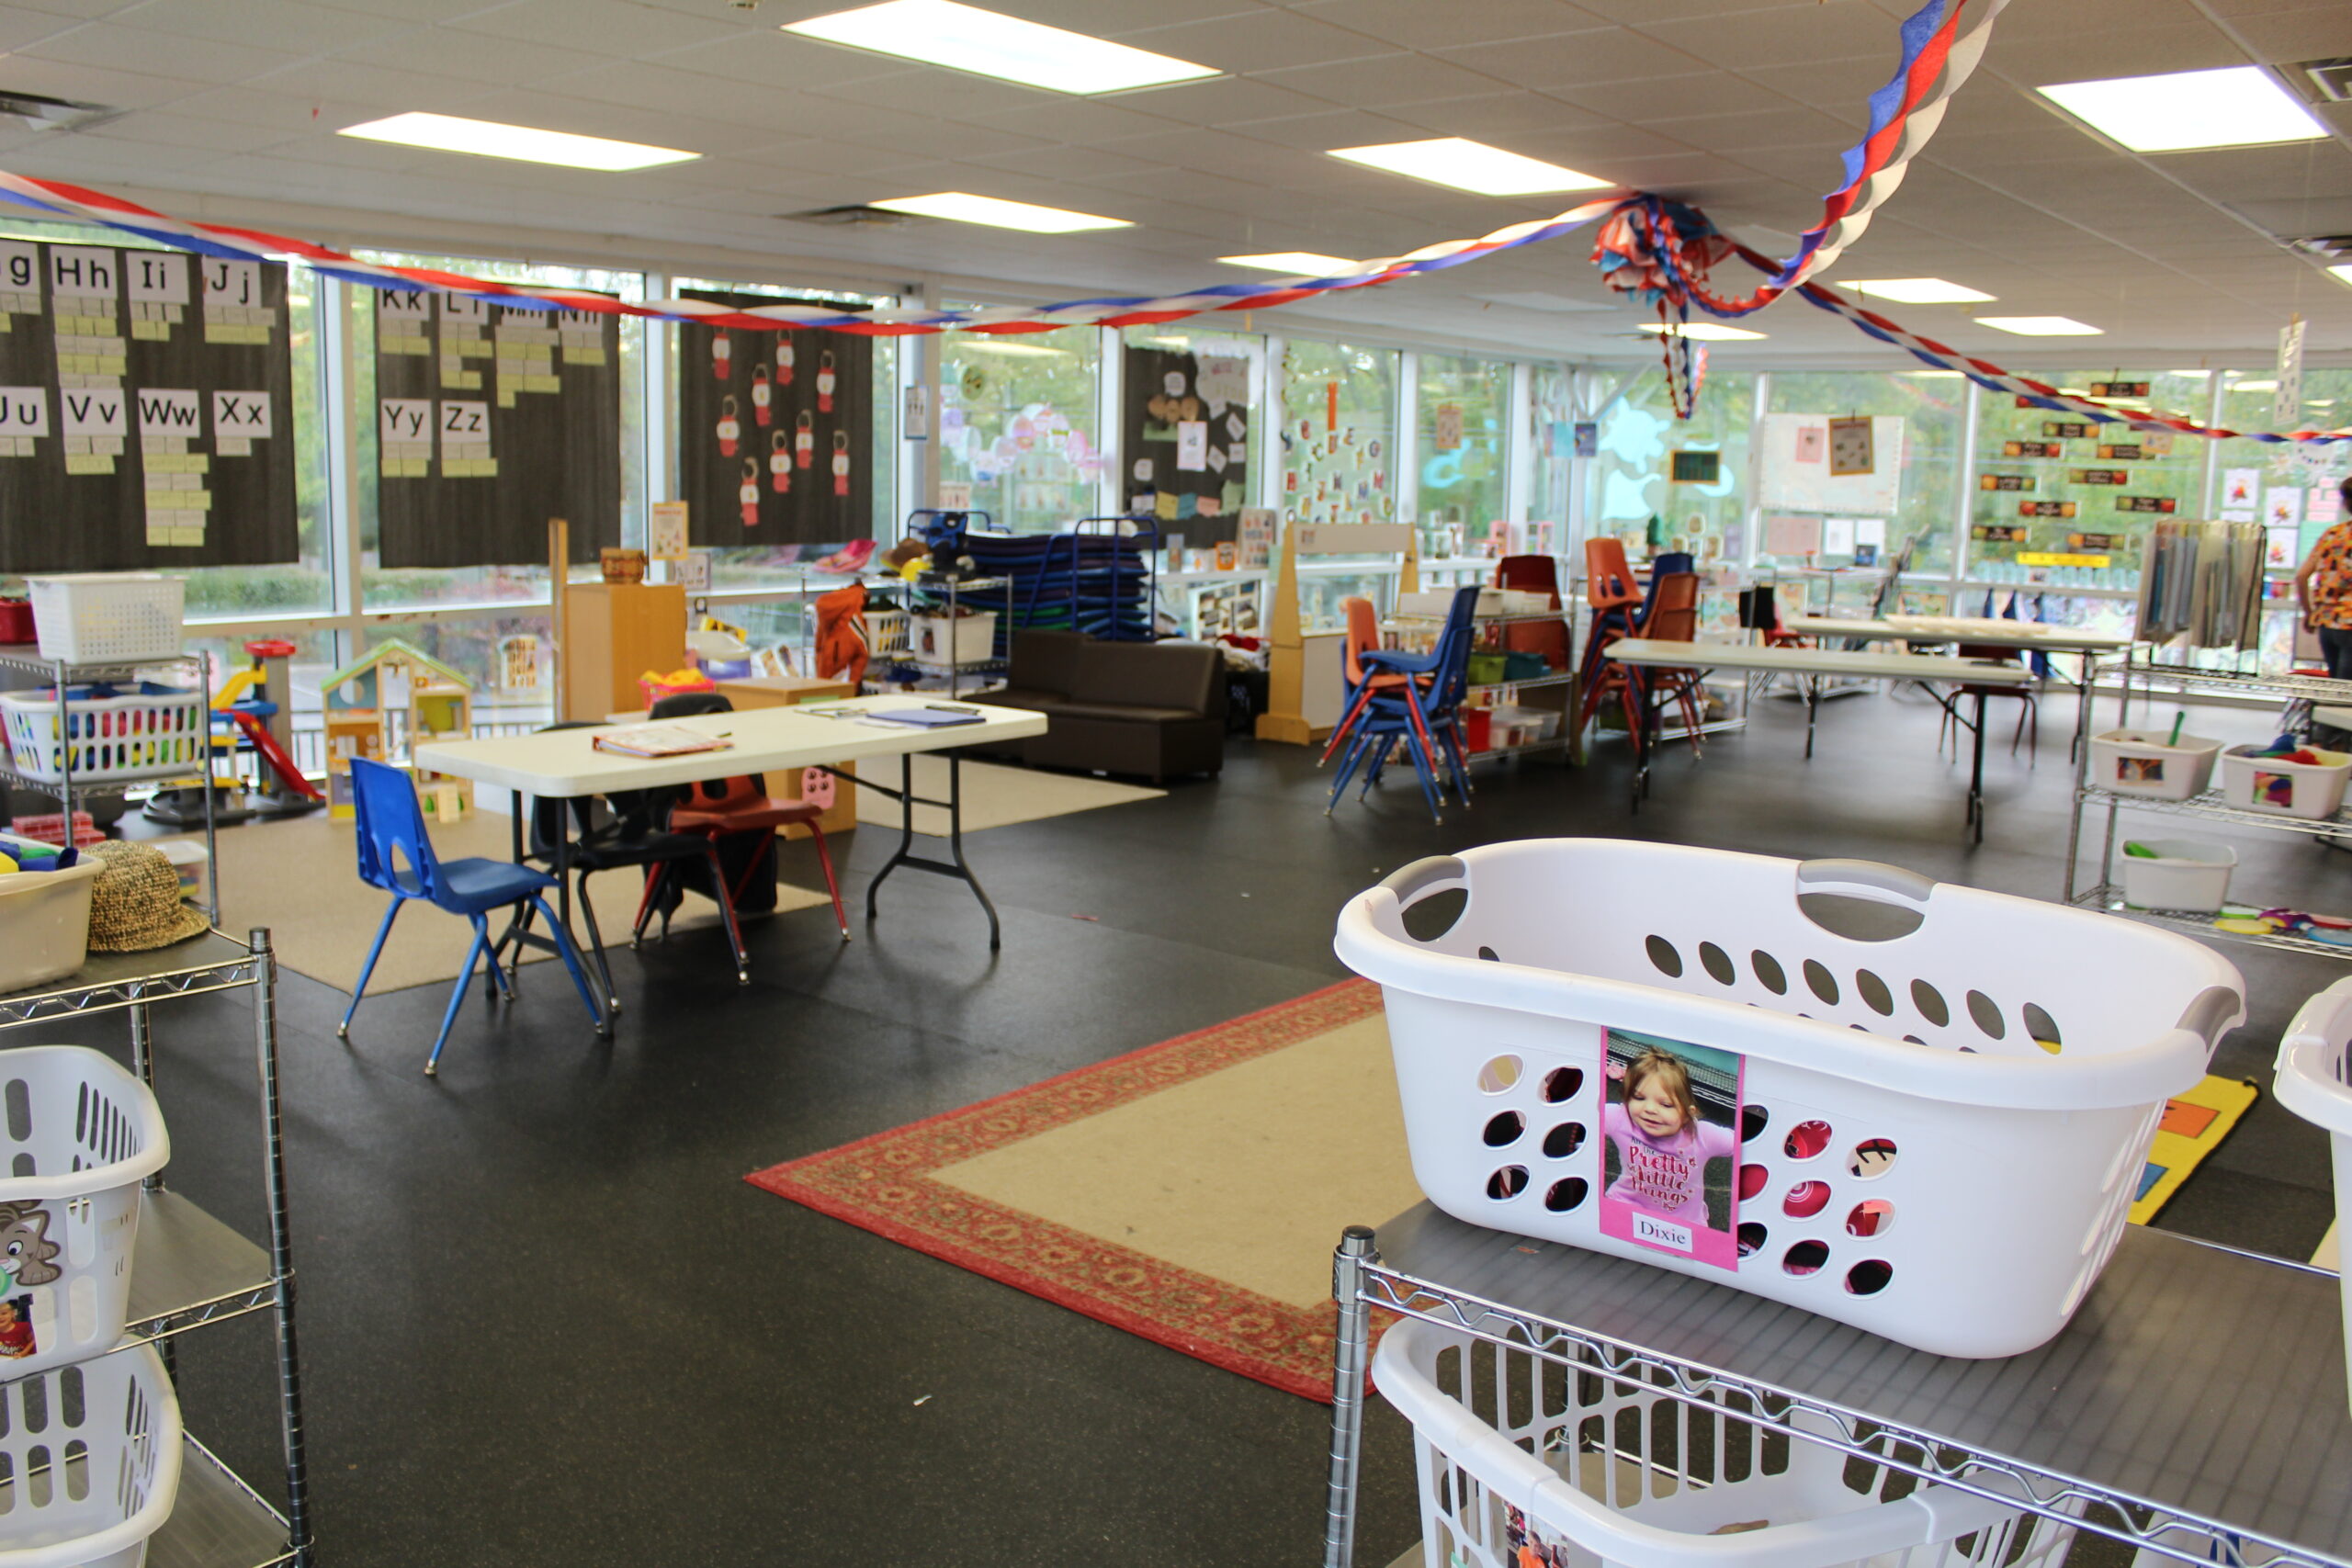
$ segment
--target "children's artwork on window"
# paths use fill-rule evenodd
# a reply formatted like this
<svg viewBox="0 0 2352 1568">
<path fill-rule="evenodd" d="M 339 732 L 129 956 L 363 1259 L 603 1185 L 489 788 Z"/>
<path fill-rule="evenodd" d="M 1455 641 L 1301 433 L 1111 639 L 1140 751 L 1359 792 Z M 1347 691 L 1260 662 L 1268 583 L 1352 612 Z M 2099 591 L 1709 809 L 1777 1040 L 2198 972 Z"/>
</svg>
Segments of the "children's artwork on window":
<svg viewBox="0 0 2352 1568">
<path fill-rule="evenodd" d="M 1602 1234 L 1733 1271 L 1738 1269 L 1736 1173 L 1745 1059 L 1733 1052 L 1613 1029 L 1606 1033 L 1602 1065 L 1607 1087 L 1600 1150 L 1601 1186 L 1600 1222 Z"/>
</svg>

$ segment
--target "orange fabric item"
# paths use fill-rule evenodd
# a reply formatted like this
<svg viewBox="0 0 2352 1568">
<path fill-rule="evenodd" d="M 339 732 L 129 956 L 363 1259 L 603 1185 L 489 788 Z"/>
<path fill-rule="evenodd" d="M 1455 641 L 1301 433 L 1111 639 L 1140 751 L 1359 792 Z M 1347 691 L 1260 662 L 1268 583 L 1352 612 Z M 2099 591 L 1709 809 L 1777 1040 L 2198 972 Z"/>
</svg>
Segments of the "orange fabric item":
<svg viewBox="0 0 2352 1568">
<path fill-rule="evenodd" d="M 817 602 L 819 624 L 814 651 L 818 675 L 831 680 L 843 675 L 854 685 L 862 682 L 870 656 L 863 617 L 867 597 L 865 586 L 854 583 L 821 595 Z"/>
</svg>

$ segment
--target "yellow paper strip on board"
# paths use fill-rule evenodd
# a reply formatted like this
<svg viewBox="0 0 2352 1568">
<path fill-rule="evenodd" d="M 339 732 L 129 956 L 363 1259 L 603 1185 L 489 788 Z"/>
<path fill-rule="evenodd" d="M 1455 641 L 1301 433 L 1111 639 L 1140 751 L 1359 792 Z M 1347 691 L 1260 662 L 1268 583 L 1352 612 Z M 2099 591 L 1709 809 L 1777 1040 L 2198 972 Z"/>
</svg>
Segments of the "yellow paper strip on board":
<svg viewBox="0 0 2352 1568">
<path fill-rule="evenodd" d="M 111 456 L 83 454 L 65 456 L 65 468 L 68 475 L 109 475 L 115 472 L 115 460 Z"/>
<path fill-rule="evenodd" d="M 2062 567 L 2107 568 L 2112 558 L 2105 555 L 2024 552 L 2015 558 L 2018 564 L 2029 567 Z"/>
</svg>

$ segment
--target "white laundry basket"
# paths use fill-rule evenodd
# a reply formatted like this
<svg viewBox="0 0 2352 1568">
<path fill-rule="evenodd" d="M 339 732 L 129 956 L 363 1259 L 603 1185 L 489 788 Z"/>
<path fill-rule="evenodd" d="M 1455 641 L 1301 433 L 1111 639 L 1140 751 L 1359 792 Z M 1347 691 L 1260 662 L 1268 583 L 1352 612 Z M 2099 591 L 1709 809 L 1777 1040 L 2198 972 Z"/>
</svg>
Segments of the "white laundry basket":
<svg viewBox="0 0 2352 1568">
<path fill-rule="evenodd" d="M 124 663 L 174 657 L 182 652 L 186 579 L 150 573 L 95 573 L 28 578 L 28 592 L 40 657 L 72 664 Z"/>
<path fill-rule="evenodd" d="M 1749 1423 L 1732 1401 L 1690 1405 L 1639 1385 L 1629 1387 L 1586 1366 L 1571 1368 L 1409 1319 L 1385 1335 L 1372 1367 L 1375 1387 L 1414 1425 L 1424 1568 L 1521 1568 L 1523 1551 L 1557 1568 L 2055 1568 L 2075 1535 L 2073 1528 Z"/>
<path fill-rule="evenodd" d="M 2243 1019 L 2243 982 L 2229 963 L 2191 939 L 2110 916 L 1955 886 L 1869 862 L 1782 860 L 1675 846 L 1589 838 L 1500 843 L 1415 863 L 1350 901 L 1338 922 L 1338 956 L 1383 987 L 1412 1162 L 1419 1184 L 1436 1206 L 1464 1221 L 1632 1258 L 1814 1311 L 1939 1355 L 2016 1355 L 2048 1339 L 2075 1311 L 2115 1246 L 2163 1103 L 2199 1081 L 2219 1034 Z M 1624 1112 L 1607 1103 L 1608 1066 L 1648 1043 L 1680 1048 L 1692 1112 L 1717 1152 L 1683 1179 L 1715 1183 L 1689 1225 L 1624 1201 L 1604 1180 Z M 1865 941 L 1822 926 L 1800 896 L 1827 894 L 1891 907 L 1875 914 L 1898 936 Z M 1467 895 L 1453 924 L 1423 940 L 1408 929 L 1408 908 L 1447 889 Z"/>
<path fill-rule="evenodd" d="M 150 682 L 68 687 L 64 714 L 59 715 L 54 687 L 0 694 L 0 716 L 15 769 L 44 782 L 61 782 L 69 760 L 74 784 L 142 779 L 199 770 L 209 745 L 209 724 L 205 693 Z"/>
<path fill-rule="evenodd" d="M 145 1085 L 103 1055 L 76 1045 L 41 1045 L 0 1051 L 0 1168 L 17 1174 L 0 1178 L 0 1300 L 15 1306 L 17 1321 L 31 1325 L 31 1349 L 0 1360 L 0 1377 L 15 1376 L 101 1354 L 119 1344 L 126 1320 L 141 1181 L 167 1163 L 170 1145 L 153 1096 Z M 0 1356 L 7 1356 L 9 1329 L 0 1325 Z"/>
<path fill-rule="evenodd" d="M 182 1419 L 172 1385 L 154 1349 L 141 1346 L 0 1386 L 0 1415 L 6 1418 L 0 1449 L 10 1480 L 0 1484 L 0 1568 L 141 1568 L 150 1537 L 170 1517 L 176 1497 L 183 1454 Z"/>
<path fill-rule="evenodd" d="M 2352 1073 L 2346 1045 L 2352 1043 L 2352 979 L 2339 980 L 2307 1001 L 2290 1024 L 2276 1060 L 2275 1093 L 2282 1105 L 2329 1133 L 2340 1226 L 2352 1202 Z M 2347 1345 L 2347 1391 L 2352 1393 L 2352 1271 L 2343 1274 L 2344 1321 Z"/>
</svg>

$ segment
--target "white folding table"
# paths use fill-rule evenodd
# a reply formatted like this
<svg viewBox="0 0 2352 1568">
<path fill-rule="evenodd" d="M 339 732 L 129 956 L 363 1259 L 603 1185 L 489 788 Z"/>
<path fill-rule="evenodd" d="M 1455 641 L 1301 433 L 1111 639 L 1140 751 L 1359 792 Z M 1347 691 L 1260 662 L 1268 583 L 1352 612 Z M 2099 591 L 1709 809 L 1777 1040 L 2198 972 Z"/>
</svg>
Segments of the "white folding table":
<svg viewBox="0 0 2352 1568">
<path fill-rule="evenodd" d="M 868 919 L 875 917 L 879 885 L 900 865 L 955 877 L 969 886 L 989 918 L 991 949 L 1001 945 L 1001 924 L 992 904 L 969 868 L 961 843 L 960 749 L 978 743 L 1028 738 L 1046 732 L 1046 716 L 1034 711 L 962 703 L 943 705 L 920 696 L 876 696 L 848 701 L 707 715 L 663 721 L 729 741 L 726 749 L 668 758 L 642 758 L 597 749 L 594 741 L 606 728 L 551 729 L 516 736 L 435 743 L 418 748 L 413 761 L 418 768 L 501 786 L 521 796 L 563 800 L 697 783 L 751 773 L 771 773 L 893 756 L 902 759 L 902 786 L 893 789 L 861 774 L 855 783 L 901 802 L 903 835 L 896 852 L 868 886 Z M 950 818 L 948 862 L 914 855 L 914 809 L 919 804 L 944 807 Z M 877 710 L 949 706 L 979 714 L 981 721 L 934 728 L 915 728 L 861 716 Z M 912 755 L 945 751 L 950 768 L 946 800 L 922 799 L 913 793 Z M 554 870 L 560 884 L 560 915 L 569 930 L 571 909 L 569 833 L 558 835 Z M 523 802 L 518 797 L 514 822 L 514 859 L 524 860 Z M 536 944 L 542 940 L 516 931 L 510 933 Z"/>
<path fill-rule="evenodd" d="M 1807 697 L 1806 756 L 1812 756 L 1819 679 L 1829 677 L 1947 682 L 1975 687 L 1973 763 L 1966 819 L 1976 841 L 1983 838 L 1984 688 L 2021 686 L 2031 678 L 2022 666 L 1928 655 L 1672 641 L 1633 638 L 1608 644 L 1605 658 L 1635 668 L 1680 668 L 1789 674 L 1798 677 Z M 1656 742 L 1661 706 L 1646 691 L 1639 708 L 1642 727 L 1634 791 L 1634 807 L 1647 793 L 1651 753 Z"/>
</svg>

